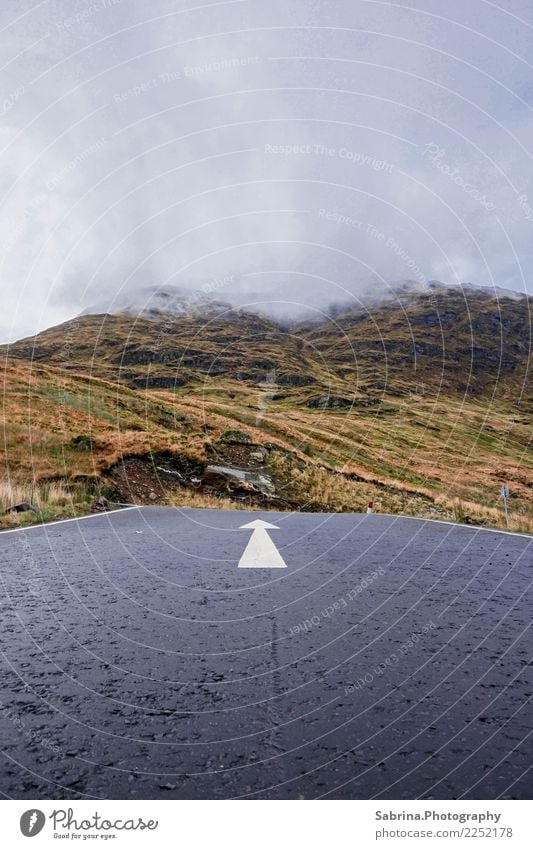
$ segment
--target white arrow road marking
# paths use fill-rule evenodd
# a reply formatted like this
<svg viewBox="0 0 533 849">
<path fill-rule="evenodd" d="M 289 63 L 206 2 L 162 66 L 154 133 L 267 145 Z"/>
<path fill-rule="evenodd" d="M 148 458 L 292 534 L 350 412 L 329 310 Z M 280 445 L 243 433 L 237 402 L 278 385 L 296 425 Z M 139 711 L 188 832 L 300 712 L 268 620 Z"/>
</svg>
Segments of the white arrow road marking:
<svg viewBox="0 0 533 849">
<path fill-rule="evenodd" d="M 267 532 L 267 529 L 279 529 L 278 527 L 261 520 L 256 520 L 244 525 L 240 527 L 243 529 L 253 529 L 253 534 L 239 562 L 239 568 L 287 568 L 287 566 L 278 550 Z"/>
</svg>

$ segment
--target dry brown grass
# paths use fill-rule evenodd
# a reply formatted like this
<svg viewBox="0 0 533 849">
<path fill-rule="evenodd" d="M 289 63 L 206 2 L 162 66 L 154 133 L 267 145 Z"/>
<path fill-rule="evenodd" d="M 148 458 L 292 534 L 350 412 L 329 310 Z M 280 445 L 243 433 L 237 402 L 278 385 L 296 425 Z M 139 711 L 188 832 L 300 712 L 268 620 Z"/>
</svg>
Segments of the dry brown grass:
<svg viewBox="0 0 533 849">
<path fill-rule="evenodd" d="M 6 481 L 0 481 L 0 511 L 5 512 L 9 507 L 24 502 L 28 502 L 40 510 L 49 507 L 65 507 L 73 504 L 74 500 L 73 493 L 67 489 L 65 485 L 55 482 L 45 483 L 17 484 Z"/>
<path fill-rule="evenodd" d="M 37 522 L 68 518 L 84 515 L 89 512 L 92 497 L 82 484 L 68 486 L 60 482 L 17 484 L 3 480 L 0 484 L 0 530 L 21 527 Z M 39 512 L 30 511 L 7 513 L 8 508 L 26 501 Z"/>
<path fill-rule="evenodd" d="M 26 499 L 68 510 L 66 499 L 77 480 L 97 481 L 103 471 L 125 456 L 168 450 L 204 462 L 208 442 L 216 442 L 227 429 L 246 429 L 256 442 L 274 442 L 308 464 L 303 474 L 294 474 L 289 467 L 279 473 L 284 482 L 279 496 L 290 495 L 301 503 L 310 502 L 327 505 L 328 509 L 362 511 L 370 500 L 383 512 L 466 520 L 499 527 L 504 525 L 498 489 L 503 481 L 511 485 L 510 528 L 530 532 L 533 525 L 533 455 L 530 449 L 530 419 L 509 403 L 458 398 L 389 397 L 375 410 L 338 412 L 311 410 L 304 405 L 309 390 L 291 387 L 283 401 L 271 401 L 259 412 L 257 385 L 221 378 L 171 392 L 157 391 L 147 393 L 118 386 L 107 381 L 13 361 L 4 372 L 2 425 L 5 459 L 5 479 L 20 491 L 6 491 L 0 506 Z M 177 506 L 235 507 L 235 502 L 184 490 Z M 89 450 L 82 450 L 72 442 L 81 435 L 91 440 Z M 50 481 L 59 481 L 56 493 L 38 487 L 50 487 Z"/>
<path fill-rule="evenodd" d="M 240 510 L 258 510 L 259 508 L 244 502 L 240 502 L 224 497 L 219 497 L 200 492 L 196 490 L 183 489 L 169 497 L 169 505 L 175 507 L 189 507 L 209 509 Z"/>
</svg>

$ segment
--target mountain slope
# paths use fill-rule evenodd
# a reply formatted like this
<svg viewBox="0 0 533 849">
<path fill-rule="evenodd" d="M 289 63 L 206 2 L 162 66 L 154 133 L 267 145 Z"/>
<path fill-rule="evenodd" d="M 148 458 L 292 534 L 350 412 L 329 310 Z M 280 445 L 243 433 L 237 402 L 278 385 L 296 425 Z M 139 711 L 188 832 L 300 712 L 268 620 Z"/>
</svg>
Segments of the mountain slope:
<svg viewBox="0 0 533 849">
<path fill-rule="evenodd" d="M 5 478 L 15 481 L 62 481 L 69 487 L 81 482 L 92 489 L 110 488 L 119 500 L 198 503 L 198 499 L 227 498 L 239 505 L 259 503 L 295 509 L 362 510 L 370 500 L 381 510 L 499 524 L 502 520 L 498 491 L 505 481 L 511 488 L 511 520 L 515 528 L 533 528 L 533 455 L 531 448 L 533 401 L 530 376 L 531 299 L 495 296 L 482 290 L 444 290 L 396 293 L 394 299 L 356 310 L 337 309 L 326 321 L 283 326 L 267 318 L 234 309 L 217 314 L 83 316 L 4 349 L 4 385 L 3 406 Z"/>
<path fill-rule="evenodd" d="M 531 369 L 533 298 L 497 295 L 475 287 L 465 289 L 440 287 L 430 291 L 398 293 L 392 301 L 378 303 L 370 310 L 341 311 L 334 317 L 334 327 L 323 326 L 304 328 L 305 341 L 315 346 L 328 362 L 341 366 L 352 363 L 355 375 L 358 367 L 363 376 L 379 380 L 392 391 L 405 382 L 421 391 L 484 394 L 509 390 L 506 396 L 517 399 L 522 395 L 531 396 Z"/>
<path fill-rule="evenodd" d="M 4 480 L 15 482 L 59 482 L 68 489 L 109 493 L 117 500 L 142 503 L 206 504 L 227 503 L 335 511 L 362 511 L 371 500 L 379 511 L 498 524 L 503 521 L 498 495 L 502 481 L 511 486 L 511 527 L 533 531 L 533 455 L 530 449 L 531 417 L 521 414 L 507 401 L 488 407 L 482 400 L 447 397 L 441 401 L 414 395 L 401 398 L 385 395 L 381 404 L 349 409 L 322 409 L 295 405 L 290 396 L 273 402 L 270 389 L 247 383 L 213 381 L 203 392 L 138 391 L 96 378 L 72 374 L 55 368 L 8 360 L 4 366 L 3 419 Z M 198 492 L 196 482 L 211 466 L 255 470 L 273 481 L 273 495 L 266 500 L 243 487 L 234 490 L 223 477 Z"/>
<path fill-rule="evenodd" d="M 384 390 L 400 395 L 406 392 L 487 395 L 518 401 L 531 398 L 530 360 L 533 298 L 496 296 L 479 289 L 442 288 L 433 291 L 397 293 L 393 299 L 347 311 L 337 310 L 335 315 L 318 323 L 302 323 L 284 326 L 263 317 L 231 308 L 211 316 L 195 310 L 181 315 L 85 315 L 10 346 L 0 353 L 98 376 L 137 388 L 173 388 L 186 385 L 194 386 L 212 378 L 259 382 L 268 379 L 283 387 L 308 388 L 300 393 L 303 403 L 325 394 L 339 394 L 349 401 Z"/>
</svg>

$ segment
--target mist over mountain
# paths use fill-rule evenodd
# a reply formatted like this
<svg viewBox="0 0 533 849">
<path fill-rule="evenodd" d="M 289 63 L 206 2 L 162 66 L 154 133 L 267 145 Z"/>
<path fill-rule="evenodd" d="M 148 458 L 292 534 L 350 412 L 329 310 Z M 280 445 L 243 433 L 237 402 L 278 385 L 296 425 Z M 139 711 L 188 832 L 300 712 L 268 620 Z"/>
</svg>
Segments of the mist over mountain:
<svg viewBox="0 0 533 849">
<path fill-rule="evenodd" d="M 2 5 L 4 102 L 0 132 L 0 253 L 3 307 L 0 319 L 0 341 L 15 340 L 61 322 L 110 297 L 135 296 L 148 284 L 198 291 L 205 282 L 233 278 L 232 286 L 212 294 L 217 300 L 267 306 L 275 313 L 325 310 L 328 304 L 360 299 L 368 288 L 386 291 L 390 280 L 479 281 L 525 293 L 533 280 L 533 184 L 529 148 L 532 135 L 530 29 L 519 1 L 499 6 L 476 0 L 443 11 L 431 0 L 416 8 L 343 0 L 316 2 L 218 2 L 210 5 L 136 1 L 86 4 L 83 0 L 58 0 L 23 10 L 10 0 Z"/>
<path fill-rule="evenodd" d="M 500 287 L 493 287 L 470 283 L 460 286 L 433 280 L 423 284 L 415 280 L 405 280 L 377 286 L 369 282 L 360 281 L 357 287 L 358 296 L 338 292 L 338 300 L 332 300 L 327 291 L 315 294 L 317 301 L 305 303 L 292 300 L 288 297 L 287 286 L 280 285 L 278 289 L 273 291 L 269 299 L 249 299 L 249 293 L 231 276 L 202 284 L 198 289 L 173 286 L 145 286 L 133 292 L 122 292 L 116 296 L 112 295 L 84 309 L 80 315 L 126 315 L 157 319 L 166 317 L 193 316 L 211 317 L 227 314 L 234 310 L 265 316 L 282 323 L 294 324 L 304 320 L 313 320 L 318 322 L 347 311 L 361 309 L 372 309 L 379 305 L 389 305 L 392 309 L 421 295 L 452 293 L 454 299 L 463 292 L 466 304 L 467 293 L 483 293 L 497 299 L 515 299 L 527 305 L 530 300 L 528 296 Z M 219 292 L 224 292 L 224 301 L 217 297 Z"/>
<path fill-rule="evenodd" d="M 173 286 L 162 287 L 154 286 L 147 286 L 133 292 L 123 292 L 116 296 L 112 296 L 88 307 L 82 311 L 81 315 L 97 315 L 104 314 L 155 317 L 191 315 L 198 314 L 208 316 L 226 312 L 232 308 L 230 303 L 216 300 L 207 293 L 209 287 L 195 291 Z"/>
</svg>

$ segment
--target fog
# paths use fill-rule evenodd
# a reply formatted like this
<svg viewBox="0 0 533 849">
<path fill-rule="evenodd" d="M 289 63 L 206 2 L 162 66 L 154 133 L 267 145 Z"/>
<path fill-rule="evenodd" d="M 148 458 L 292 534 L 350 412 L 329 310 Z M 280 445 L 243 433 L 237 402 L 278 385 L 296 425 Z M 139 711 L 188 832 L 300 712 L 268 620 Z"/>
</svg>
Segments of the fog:
<svg viewBox="0 0 533 849">
<path fill-rule="evenodd" d="M 217 299 L 270 307 L 279 316 L 384 291 L 407 278 L 422 286 L 431 278 L 458 285 L 470 282 L 532 292 L 533 249 L 532 112 L 533 70 L 527 59 L 533 28 L 533 4 L 529 2 L 444 4 L 422 0 L 417 9 L 383 0 L 182 2 L 126 0 L 55 0 L 33 4 L 6 0 L 1 11 L 3 101 L 0 105 L 0 254 L 3 303 L 0 342 L 16 339 L 67 319 L 100 301 L 134 297 L 144 287 L 177 286 L 194 291 L 207 287 Z"/>
</svg>

